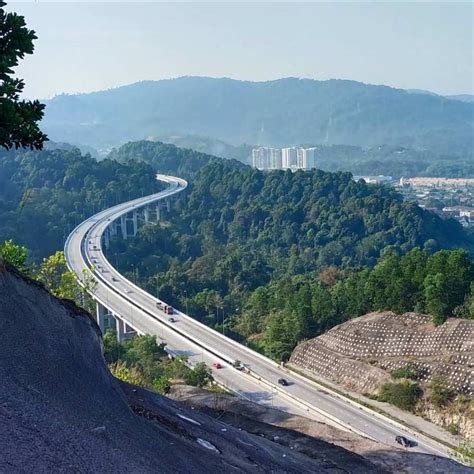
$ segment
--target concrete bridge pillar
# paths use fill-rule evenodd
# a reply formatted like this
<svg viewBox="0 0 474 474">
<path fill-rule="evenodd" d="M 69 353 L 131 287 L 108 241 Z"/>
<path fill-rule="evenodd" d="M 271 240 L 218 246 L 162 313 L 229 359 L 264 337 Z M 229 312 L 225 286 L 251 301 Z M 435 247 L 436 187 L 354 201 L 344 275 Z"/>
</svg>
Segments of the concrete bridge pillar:
<svg viewBox="0 0 474 474">
<path fill-rule="evenodd" d="M 96 304 L 96 313 L 97 323 L 103 335 L 104 333 L 105 335 L 106 325 L 106 317 L 107 311 L 105 307 L 106 306 L 104 306 L 98 302 Z"/>
<path fill-rule="evenodd" d="M 124 339 L 129 339 L 135 337 L 137 334 L 135 330 L 129 326 L 124 322 Z"/>
<path fill-rule="evenodd" d="M 109 234 L 110 233 L 109 228 L 106 228 L 106 229 L 103 235 L 104 242 L 104 246 L 108 249 L 110 245 L 110 241 Z"/>
<path fill-rule="evenodd" d="M 125 323 L 119 318 L 115 317 L 116 327 L 117 341 L 121 344 L 124 340 L 125 336 Z"/>
<path fill-rule="evenodd" d="M 114 221 L 108 226 L 109 231 L 111 236 L 113 236 L 117 235 L 117 223 L 118 222 Z"/>
<path fill-rule="evenodd" d="M 168 197 L 165 202 L 166 202 L 166 208 L 169 213 L 171 209 L 171 201 Z"/>
<path fill-rule="evenodd" d="M 120 218 L 120 225 L 122 234 L 122 238 L 126 240 L 127 238 L 127 224 L 126 215 L 122 215 Z"/>
<path fill-rule="evenodd" d="M 157 220 L 159 223 L 161 216 L 161 211 L 159 201 L 156 207 L 156 212 Z"/>
<path fill-rule="evenodd" d="M 148 223 L 150 219 L 150 208 L 147 206 L 145 206 L 144 209 L 144 221 Z"/>
<path fill-rule="evenodd" d="M 138 212 L 139 211 L 135 210 L 133 212 L 132 222 L 133 220 L 133 236 L 136 236 L 138 229 Z"/>
</svg>

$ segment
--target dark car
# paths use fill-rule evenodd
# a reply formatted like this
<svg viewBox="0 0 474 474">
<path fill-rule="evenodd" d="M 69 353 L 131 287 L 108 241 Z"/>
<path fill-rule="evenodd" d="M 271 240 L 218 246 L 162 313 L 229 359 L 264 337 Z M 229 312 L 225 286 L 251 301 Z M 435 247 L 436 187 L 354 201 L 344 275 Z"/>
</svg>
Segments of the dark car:
<svg viewBox="0 0 474 474">
<path fill-rule="evenodd" d="M 290 384 L 285 380 L 287 379 L 281 378 L 279 380 L 278 378 L 278 383 L 283 386 L 287 386 Z"/>
<path fill-rule="evenodd" d="M 175 318 L 171 317 L 167 319 L 169 320 L 167 321 L 174 323 L 176 321 Z"/>
<path fill-rule="evenodd" d="M 408 448 L 416 446 L 416 443 L 413 441 L 408 439 L 408 438 L 399 435 L 395 437 L 395 441 L 399 444 L 406 448 Z"/>
</svg>

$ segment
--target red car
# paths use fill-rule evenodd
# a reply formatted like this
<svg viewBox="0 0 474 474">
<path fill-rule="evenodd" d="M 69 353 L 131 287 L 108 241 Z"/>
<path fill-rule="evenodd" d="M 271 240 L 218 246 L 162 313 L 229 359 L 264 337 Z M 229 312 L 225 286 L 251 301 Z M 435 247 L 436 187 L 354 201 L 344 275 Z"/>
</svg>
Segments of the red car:
<svg viewBox="0 0 474 474">
<path fill-rule="evenodd" d="M 217 363 L 213 363 L 212 366 L 213 368 L 218 369 L 222 368 L 222 365 L 220 363 L 216 362 Z"/>
</svg>

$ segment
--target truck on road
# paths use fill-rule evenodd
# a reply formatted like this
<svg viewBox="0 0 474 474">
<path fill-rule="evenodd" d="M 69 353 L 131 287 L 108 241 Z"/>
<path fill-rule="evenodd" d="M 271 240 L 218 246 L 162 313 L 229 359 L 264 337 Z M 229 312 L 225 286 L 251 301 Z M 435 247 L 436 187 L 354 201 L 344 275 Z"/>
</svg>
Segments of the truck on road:
<svg viewBox="0 0 474 474">
<path fill-rule="evenodd" d="M 173 309 L 173 307 L 162 302 L 157 302 L 156 304 L 157 308 L 164 312 L 166 314 L 170 315 L 174 314 Z"/>
</svg>

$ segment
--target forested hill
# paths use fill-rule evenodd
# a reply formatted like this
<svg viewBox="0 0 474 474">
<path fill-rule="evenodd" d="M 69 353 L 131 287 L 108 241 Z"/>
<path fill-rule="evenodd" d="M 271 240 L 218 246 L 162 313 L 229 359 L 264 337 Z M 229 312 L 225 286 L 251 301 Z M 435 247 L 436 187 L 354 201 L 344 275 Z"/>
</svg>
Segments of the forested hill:
<svg viewBox="0 0 474 474">
<path fill-rule="evenodd" d="M 24 151 L 0 151 L 0 243 L 7 239 L 11 239 L 28 247 L 31 252 L 32 259 L 36 261 L 63 248 L 65 239 L 70 231 L 86 217 L 102 209 L 130 199 L 158 191 L 161 187 L 154 177 L 155 171 L 146 163 L 134 162 L 122 164 L 112 160 L 97 161 L 88 155 L 82 155 L 78 149 L 67 149 L 45 150 L 40 152 Z"/>
<path fill-rule="evenodd" d="M 186 275 L 187 285 L 197 292 L 206 288 L 221 288 L 223 296 L 231 291 L 234 285 L 255 288 L 283 275 L 302 274 L 323 269 L 328 266 L 356 267 L 362 265 L 374 265 L 382 254 L 392 251 L 402 254 L 417 246 L 432 252 L 439 248 L 462 247 L 472 248 L 472 242 L 460 225 L 453 220 L 443 220 L 434 214 L 423 210 L 414 203 L 403 201 L 399 194 L 387 188 L 353 181 L 349 173 L 331 173 L 315 170 L 308 172 L 277 172 L 265 173 L 246 167 L 240 169 L 232 168 L 227 161 L 217 161 L 205 165 L 192 181 L 185 205 L 179 204 L 179 210 L 164 228 L 153 226 L 144 229 L 125 253 L 123 265 L 134 263 L 141 266 L 140 273 L 150 275 L 159 270 L 164 272 L 173 269 L 163 280 L 168 288 L 178 291 L 184 280 L 172 282 L 175 275 Z"/>
<path fill-rule="evenodd" d="M 142 161 L 150 165 L 159 173 L 176 175 L 186 179 L 192 178 L 202 168 L 209 163 L 214 162 L 220 162 L 223 160 L 217 157 L 190 149 L 184 148 L 179 148 L 174 145 L 143 140 L 138 142 L 131 142 L 111 151 L 107 157 L 122 163 L 126 163 L 131 160 Z M 236 160 L 228 160 L 228 166 L 238 168 L 245 167 L 242 163 Z"/>
<path fill-rule="evenodd" d="M 184 77 L 176 79 L 142 82 L 110 90 L 87 94 L 58 96 L 47 102 L 46 113 L 42 126 L 52 140 L 79 143 L 97 148 L 109 148 L 129 141 L 156 137 L 171 133 L 189 134 L 217 139 L 235 145 L 244 143 L 280 146 L 305 143 L 369 146 L 386 144 L 433 150 L 437 152 L 462 155 L 471 152 L 473 144 L 473 104 L 431 95 L 412 93 L 384 86 L 369 85 L 353 81 L 337 80 L 321 81 L 291 78 L 262 82 L 250 82 L 200 77 Z"/>
<path fill-rule="evenodd" d="M 350 173 L 330 173 L 317 170 L 293 173 L 289 171 L 265 173 L 249 168 L 230 169 L 226 162 L 215 162 L 204 167 L 193 182 L 187 205 L 181 220 L 192 225 L 208 239 L 213 239 L 222 244 L 240 243 L 249 246 L 276 261 L 279 257 L 290 256 L 286 264 L 290 266 L 297 264 L 302 272 L 333 264 L 351 266 L 374 263 L 384 249 L 388 246 L 399 252 L 403 253 L 414 247 L 448 247 L 469 245 L 468 238 L 458 223 L 444 220 L 410 202 L 404 202 L 399 194 L 386 188 L 353 181 Z"/>
<path fill-rule="evenodd" d="M 379 309 L 428 310 L 441 320 L 462 305 L 469 292 L 472 272 L 462 270 L 471 266 L 468 254 L 460 250 L 437 251 L 442 248 L 473 247 L 473 242 L 455 220 L 443 220 L 410 202 L 403 201 L 399 194 L 387 188 L 354 181 L 349 173 L 333 173 L 316 170 L 305 172 L 278 171 L 266 173 L 248 167 L 234 168 L 226 159 L 208 163 L 192 179 L 185 203 L 177 202 L 167 221 L 140 228 L 136 237 L 125 244 L 120 238 L 113 238 L 111 252 L 118 255 L 116 261 L 122 271 L 134 269 L 133 277 L 147 290 L 180 309 L 188 308 L 189 314 L 221 330 L 224 311 L 226 330 L 236 337 L 242 337 L 272 357 L 286 356 L 301 339 L 314 336 L 346 319 Z M 457 313 L 468 313 L 470 303 Z"/>
</svg>

